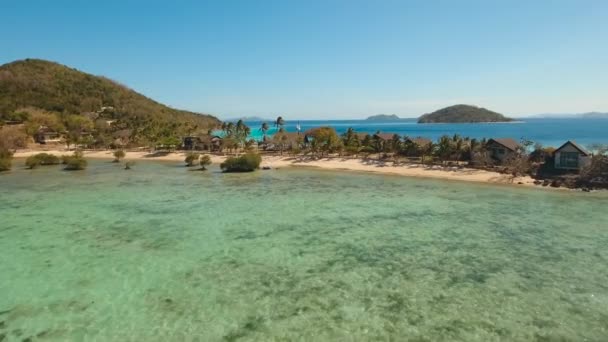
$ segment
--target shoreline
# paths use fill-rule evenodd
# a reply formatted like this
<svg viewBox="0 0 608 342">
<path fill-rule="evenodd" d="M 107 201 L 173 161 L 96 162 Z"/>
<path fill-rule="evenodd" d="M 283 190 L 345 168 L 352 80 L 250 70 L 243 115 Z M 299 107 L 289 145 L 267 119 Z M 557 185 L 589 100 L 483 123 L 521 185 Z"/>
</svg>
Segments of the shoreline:
<svg viewBox="0 0 608 342">
<path fill-rule="evenodd" d="M 260 167 L 280 168 L 291 167 L 312 167 L 320 169 L 351 172 L 351 171 L 410 177 L 428 178 L 446 180 L 463 181 L 492 184 L 502 184 L 525 187 L 546 188 L 534 184 L 534 179 L 528 176 L 522 177 L 514 177 L 496 172 L 455 166 L 426 166 L 418 164 L 402 164 L 396 165 L 391 161 L 383 161 L 368 159 L 353 159 L 342 157 L 332 157 L 314 158 L 303 156 L 284 156 L 262 155 L 262 162 Z M 186 152 L 179 151 L 171 152 L 125 151 L 126 155 L 123 161 L 153 161 L 184 162 Z M 25 158 L 40 153 L 47 153 L 59 156 L 73 153 L 73 151 L 56 150 L 19 150 L 14 154 L 14 158 Z M 113 160 L 113 150 L 86 150 L 82 152 L 86 158 Z M 209 154 L 213 164 L 221 164 L 228 156 Z"/>
</svg>

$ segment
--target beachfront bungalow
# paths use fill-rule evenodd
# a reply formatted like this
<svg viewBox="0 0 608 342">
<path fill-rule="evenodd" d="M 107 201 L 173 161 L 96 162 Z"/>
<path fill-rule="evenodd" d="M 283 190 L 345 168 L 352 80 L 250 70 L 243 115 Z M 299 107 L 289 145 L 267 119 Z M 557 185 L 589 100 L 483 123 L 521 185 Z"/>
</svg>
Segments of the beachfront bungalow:
<svg viewBox="0 0 608 342">
<path fill-rule="evenodd" d="M 204 135 L 202 136 L 187 136 L 182 138 L 182 149 L 187 150 L 198 150 L 219 151 L 221 147 L 222 138 L 217 135 L 208 136 L 210 135 Z"/>
<path fill-rule="evenodd" d="M 579 170 L 583 167 L 589 165 L 591 158 L 591 154 L 573 141 L 568 141 L 560 147 L 554 151 L 554 166 L 556 169 L 569 170 Z"/>
<path fill-rule="evenodd" d="M 490 157 L 501 162 L 511 156 L 515 155 L 520 146 L 514 139 L 508 138 L 498 138 L 494 139 L 489 139 L 486 144 L 486 148 L 490 153 Z"/>
<path fill-rule="evenodd" d="M 222 137 L 218 136 L 219 135 L 215 135 L 213 136 L 209 136 L 209 143 L 208 147 L 209 151 L 221 151 L 222 145 Z"/>
<path fill-rule="evenodd" d="M 200 137 L 196 136 L 185 136 L 187 137 L 182 137 L 182 149 L 187 150 L 195 150 L 200 148 L 202 144 L 202 141 Z"/>
<path fill-rule="evenodd" d="M 34 136 L 35 142 L 40 144 L 57 143 L 61 142 L 62 138 L 61 134 L 60 133 L 53 130 L 46 126 L 40 126 L 38 130 Z"/>
</svg>

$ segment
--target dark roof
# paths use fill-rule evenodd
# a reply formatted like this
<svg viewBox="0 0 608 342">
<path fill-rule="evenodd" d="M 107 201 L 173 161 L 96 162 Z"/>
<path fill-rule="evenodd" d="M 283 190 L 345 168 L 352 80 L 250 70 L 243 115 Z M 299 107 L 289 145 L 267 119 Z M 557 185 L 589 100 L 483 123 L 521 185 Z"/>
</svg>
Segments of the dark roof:
<svg viewBox="0 0 608 342">
<path fill-rule="evenodd" d="M 360 141 L 364 140 L 367 135 L 368 135 L 372 136 L 368 133 L 355 133 L 355 134 Z"/>
<path fill-rule="evenodd" d="M 428 145 L 432 143 L 432 140 L 427 138 L 418 137 L 416 138 L 408 138 L 404 141 L 409 141 L 419 146 L 423 147 Z"/>
<path fill-rule="evenodd" d="M 395 133 L 379 133 L 374 135 L 376 136 L 383 140 L 392 140 Z"/>
<path fill-rule="evenodd" d="M 584 156 L 588 156 L 589 154 L 589 152 L 587 151 L 575 142 L 570 140 L 569 140 L 553 152 L 555 153 L 562 149 L 563 148 L 568 145 L 571 145 L 576 149 Z"/>
<path fill-rule="evenodd" d="M 497 138 L 495 139 L 489 139 L 487 143 L 488 144 L 494 142 L 512 151 L 516 151 L 519 147 L 520 145 L 514 139 L 508 138 Z"/>
</svg>

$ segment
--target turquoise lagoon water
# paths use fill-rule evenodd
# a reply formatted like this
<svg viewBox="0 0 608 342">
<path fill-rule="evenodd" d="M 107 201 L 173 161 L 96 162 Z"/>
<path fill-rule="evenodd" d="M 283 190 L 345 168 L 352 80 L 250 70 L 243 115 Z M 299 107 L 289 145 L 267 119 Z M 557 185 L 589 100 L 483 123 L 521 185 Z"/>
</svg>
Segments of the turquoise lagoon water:
<svg viewBox="0 0 608 342">
<path fill-rule="evenodd" d="M 334 127 L 338 133 L 343 133 L 350 127 L 360 132 L 373 134 L 378 131 L 385 133 L 396 133 L 402 136 L 416 137 L 420 136 L 436 140 L 443 135 L 450 135 L 458 134 L 478 139 L 485 138 L 512 138 L 519 141 L 522 137 L 547 146 L 560 147 L 566 140 L 574 140 L 582 146 L 586 146 L 596 143 L 608 144 L 608 119 L 570 118 L 526 118 L 519 122 L 511 123 L 484 123 L 462 124 L 417 124 L 415 119 L 396 121 L 339 120 L 288 120 L 284 128 L 290 132 L 296 132 L 296 124 L 300 124 L 302 131 L 315 127 L 324 126 Z M 251 128 L 251 139 L 262 140 L 262 133 L 259 129 L 262 123 L 258 121 L 246 122 Z M 273 126 L 266 134 L 272 135 L 277 131 Z"/>
<path fill-rule="evenodd" d="M 54 167 L 30 171 L 18 168 L 0 176 L 0 341 L 87 341 L 382 340 L 440 341 L 606 341 L 608 337 L 608 194 L 563 192 L 362 174 L 287 169 L 241 174 L 220 174 L 217 169 L 199 173 L 171 163 L 139 162 L 131 172 L 109 162 L 93 162 L 87 171 L 66 173 Z"/>
</svg>

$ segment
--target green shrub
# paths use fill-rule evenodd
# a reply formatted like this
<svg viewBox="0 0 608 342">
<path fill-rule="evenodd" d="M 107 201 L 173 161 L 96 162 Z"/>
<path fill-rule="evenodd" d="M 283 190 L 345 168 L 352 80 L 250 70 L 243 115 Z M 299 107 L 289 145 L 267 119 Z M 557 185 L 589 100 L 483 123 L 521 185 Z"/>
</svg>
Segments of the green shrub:
<svg viewBox="0 0 608 342">
<path fill-rule="evenodd" d="M 128 170 L 130 170 L 133 166 L 134 164 L 135 166 L 135 162 L 133 161 L 127 161 L 125 164 L 125 168 L 123 169 Z"/>
<path fill-rule="evenodd" d="M 202 170 L 206 170 L 206 168 L 207 166 L 212 164 L 211 159 L 209 155 L 202 155 L 200 158 L 199 163 L 201 167 Z"/>
<path fill-rule="evenodd" d="M 200 154 L 193 152 L 188 152 L 186 155 L 185 161 L 187 165 L 188 166 L 190 167 L 195 165 L 198 160 L 199 160 Z"/>
<path fill-rule="evenodd" d="M 0 171 L 6 171 L 11 169 L 12 165 L 12 163 L 13 153 L 7 149 L 3 148 L 0 148 Z"/>
<path fill-rule="evenodd" d="M 25 164 L 29 169 L 33 169 L 38 167 L 41 163 L 39 158 L 35 155 L 28 157 L 25 162 Z"/>
<path fill-rule="evenodd" d="M 82 152 L 78 151 L 77 151 L 71 156 L 62 156 L 62 160 L 64 165 L 66 165 L 64 169 L 65 170 L 83 170 L 87 167 L 88 163 L 87 162 L 84 158 Z"/>
<path fill-rule="evenodd" d="M 115 152 L 114 150 L 113 156 L 115 157 L 114 162 L 118 163 L 122 159 L 125 157 L 126 153 L 122 150 L 116 150 Z"/>
<path fill-rule="evenodd" d="M 60 158 L 52 154 L 42 153 L 30 156 L 26 159 L 25 164 L 28 168 L 33 169 L 39 166 L 44 165 L 56 165 L 60 163 Z"/>
<path fill-rule="evenodd" d="M 220 165 L 221 169 L 225 172 L 250 172 L 258 169 L 261 162 L 261 156 L 256 153 L 248 153 L 238 157 L 232 157 L 228 158 Z"/>
</svg>

